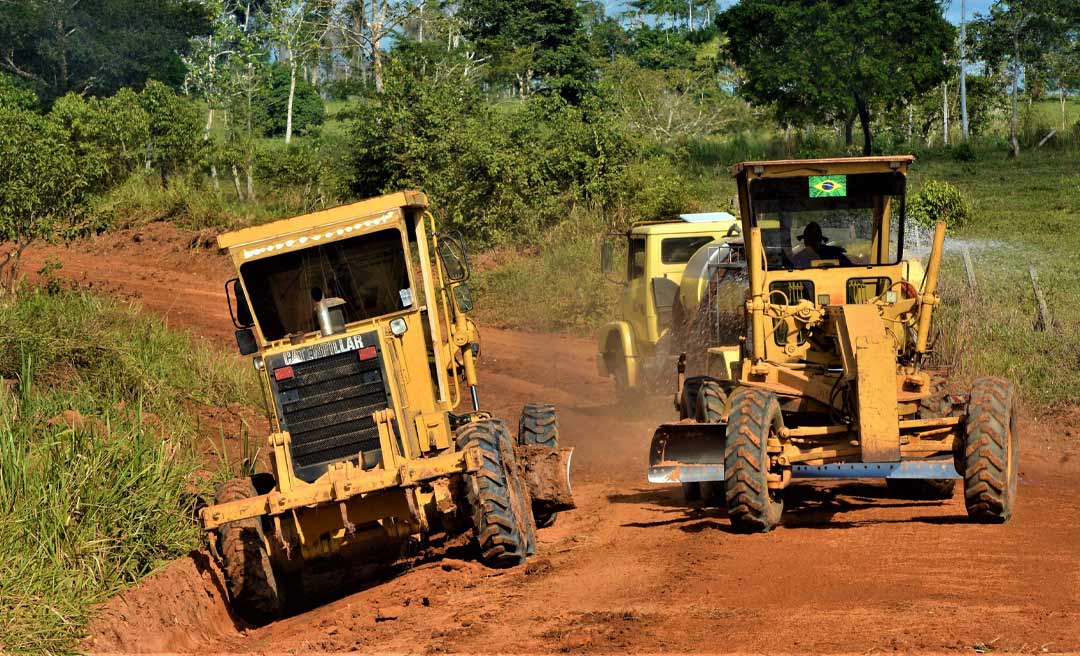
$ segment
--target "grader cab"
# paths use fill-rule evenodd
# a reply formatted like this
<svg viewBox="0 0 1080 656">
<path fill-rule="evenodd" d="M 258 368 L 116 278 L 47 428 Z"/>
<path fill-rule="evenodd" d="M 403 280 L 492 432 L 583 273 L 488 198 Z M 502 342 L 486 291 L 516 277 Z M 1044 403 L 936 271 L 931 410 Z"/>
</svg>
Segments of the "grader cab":
<svg viewBox="0 0 1080 656">
<path fill-rule="evenodd" d="M 738 313 L 711 312 L 715 320 L 737 321 L 741 332 L 735 344 L 711 344 L 705 355 L 740 351 L 736 365 L 688 380 L 686 354 L 680 359 L 677 406 L 693 410 L 681 422 L 659 426 L 651 443 L 649 477 L 653 483 L 682 483 L 689 498 L 725 504 L 735 529 L 767 532 L 780 522 L 785 488 L 800 478 L 882 478 L 901 494 L 925 498 L 948 498 L 961 477 L 968 516 L 977 521 L 1004 522 L 1012 515 L 1017 477 L 1016 393 L 1012 384 L 999 378 L 978 378 L 967 394 L 948 393 L 945 377 L 927 367 L 933 314 L 941 300 L 937 294 L 946 225 L 938 222 L 925 271 L 904 257 L 905 191 L 911 156 L 740 163 L 732 169 L 738 188 L 748 274 L 737 288 L 721 279 L 708 297 L 716 303 L 738 304 Z"/>
<path fill-rule="evenodd" d="M 303 593 L 303 578 L 316 566 L 334 567 L 341 557 L 355 556 L 369 560 L 395 559 L 410 544 L 422 544 L 432 537 L 473 531 L 481 560 L 493 567 L 517 566 L 536 550 L 536 527 L 553 523 L 556 513 L 573 507 L 569 479 L 570 449 L 559 449 L 557 419 L 552 405 L 530 404 L 523 409 L 516 438 L 481 406 L 477 386 L 478 332 L 468 315 L 473 305 L 467 283 L 470 268 L 463 248 L 457 239 L 438 233 L 422 192 L 403 192 L 221 235 L 217 242 L 230 256 L 239 275 L 226 285 L 241 354 L 251 355 L 267 401 L 271 430 L 268 441 L 271 471 L 224 483 L 214 504 L 201 510 L 202 527 L 215 535 L 235 610 L 255 624 L 274 619 Z"/>
</svg>

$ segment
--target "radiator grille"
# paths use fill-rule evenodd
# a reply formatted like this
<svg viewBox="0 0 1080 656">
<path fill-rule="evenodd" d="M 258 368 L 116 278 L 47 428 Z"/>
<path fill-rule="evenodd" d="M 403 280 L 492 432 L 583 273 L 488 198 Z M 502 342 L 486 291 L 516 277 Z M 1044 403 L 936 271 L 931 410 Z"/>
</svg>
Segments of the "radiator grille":
<svg viewBox="0 0 1080 656">
<path fill-rule="evenodd" d="M 328 464 L 346 459 L 357 460 L 363 451 L 365 461 L 378 458 L 379 438 L 372 414 L 390 405 L 382 374 L 381 353 L 370 359 L 361 361 L 357 351 L 350 351 L 292 365 L 292 378 L 274 382 L 284 429 L 290 433 L 293 462 L 298 478 L 311 482 L 325 471 Z"/>
</svg>

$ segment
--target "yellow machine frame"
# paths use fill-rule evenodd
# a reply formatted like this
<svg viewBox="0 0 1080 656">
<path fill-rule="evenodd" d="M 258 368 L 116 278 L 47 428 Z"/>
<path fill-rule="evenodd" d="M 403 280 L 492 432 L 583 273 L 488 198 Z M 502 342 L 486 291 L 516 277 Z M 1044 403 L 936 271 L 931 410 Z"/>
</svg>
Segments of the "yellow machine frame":
<svg viewBox="0 0 1080 656">
<path fill-rule="evenodd" d="M 375 331 L 379 350 L 387 360 L 388 383 L 393 405 L 374 414 L 383 458 L 382 465 L 366 470 L 351 461 L 337 462 L 311 483 L 295 476 L 290 448 L 290 434 L 283 429 L 276 412 L 271 412 L 270 457 L 277 486 L 273 491 L 255 497 L 207 507 L 200 512 L 202 527 L 208 531 L 238 520 L 269 515 L 281 540 L 267 546 L 287 557 L 291 543 L 299 544 L 305 559 L 328 555 L 367 541 L 382 542 L 428 531 L 432 517 L 454 508 L 447 477 L 480 469 L 480 456 L 470 450 L 455 451 L 448 415 L 461 406 L 464 396 L 459 377 L 471 389 L 475 403 L 476 370 L 472 345 L 477 341 L 475 326 L 455 299 L 455 288 L 463 283 L 448 281 L 437 253 L 439 236 L 424 193 L 407 191 L 220 235 L 218 245 L 229 254 L 238 274 L 245 263 L 289 251 L 384 230 L 400 232 L 413 289 L 421 292 L 413 307 L 373 319 L 348 324 L 344 332 L 325 338 L 317 332 L 267 341 L 256 317 L 254 328 L 260 350 L 254 361 L 269 408 L 275 407 L 267 359 L 302 347 L 319 349 Z M 395 335 L 389 324 L 400 318 L 408 327 L 402 335 Z M 436 377 L 427 376 L 429 356 L 434 359 Z M 251 298 L 241 274 L 238 281 L 247 298 Z M 425 327 L 435 348 L 429 354 Z M 473 405 L 468 412 L 481 416 Z"/>
</svg>

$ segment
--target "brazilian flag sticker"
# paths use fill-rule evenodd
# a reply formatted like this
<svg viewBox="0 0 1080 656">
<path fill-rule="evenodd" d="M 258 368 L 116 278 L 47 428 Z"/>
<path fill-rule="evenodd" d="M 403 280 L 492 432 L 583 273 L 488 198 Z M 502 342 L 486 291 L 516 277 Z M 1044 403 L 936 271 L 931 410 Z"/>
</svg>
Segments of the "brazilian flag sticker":
<svg viewBox="0 0 1080 656">
<path fill-rule="evenodd" d="M 846 175 L 833 175 L 831 176 L 809 176 L 809 195 L 811 198 L 834 197 L 846 197 L 847 193 L 846 179 Z"/>
</svg>

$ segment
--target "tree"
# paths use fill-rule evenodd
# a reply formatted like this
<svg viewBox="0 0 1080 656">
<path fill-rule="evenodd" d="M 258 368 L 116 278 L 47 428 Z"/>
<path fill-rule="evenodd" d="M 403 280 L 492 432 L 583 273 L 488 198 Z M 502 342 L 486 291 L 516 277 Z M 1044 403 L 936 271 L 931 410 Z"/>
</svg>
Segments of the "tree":
<svg viewBox="0 0 1080 656">
<path fill-rule="evenodd" d="M 373 73 L 376 91 L 381 94 L 384 89 L 382 43 L 409 19 L 414 17 L 418 18 L 418 37 L 423 41 L 424 13 L 424 1 L 418 5 L 410 2 L 387 0 L 345 0 L 334 12 L 333 25 L 334 32 L 342 39 L 346 46 L 354 49 L 359 54 L 366 53 Z"/>
<path fill-rule="evenodd" d="M 27 246 L 38 240 L 52 240 L 75 235 L 88 210 L 90 194 L 96 189 L 96 180 L 82 167 L 61 122 L 26 109 L 0 106 L 0 182 L 0 248 L 6 249 L 0 255 L 0 291 L 11 294 L 17 285 L 21 255 Z"/>
<path fill-rule="evenodd" d="M 269 37 L 284 50 L 290 76 L 290 81 L 286 109 L 286 124 L 284 139 L 286 144 L 291 143 L 293 131 L 293 113 L 298 70 L 301 65 L 312 57 L 319 49 L 324 38 L 331 26 L 331 18 L 334 7 L 332 0 L 270 0 L 264 10 L 263 15 Z"/>
<path fill-rule="evenodd" d="M 739 90 L 754 103 L 774 105 L 779 119 L 784 123 L 809 124 L 830 117 L 858 117 L 863 131 L 863 153 L 873 152 L 872 112 L 886 109 L 905 99 L 939 86 L 949 73 L 944 61 L 954 48 L 955 29 L 945 20 L 939 0 L 910 0 L 903 2 L 880 2 L 873 0 L 744 0 L 717 16 L 717 24 L 727 35 L 726 53 L 747 78 Z"/>
<path fill-rule="evenodd" d="M 257 94 L 253 108 L 255 124 L 265 136 L 282 136 L 289 129 L 287 103 L 292 95 L 292 130 L 297 133 L 305 133 L 322 124 L 325 119 L 325 105 L 317 90 L 303 78 L 293 80 L 289 66 L 280 65 L 273 68 L 268 79 Z"/>
<path fill-rule="evenodd" d="M 1037 80 L 1040 67 L 1044 65 L 1049 54 L 1061 50 L 1066 42 L 1069 31 L 1068 6 L 1059 0 L 996 0 L 987 15 L 977 15 L 971 24 L 971 37 L 976 54 L 991 68 L 1007 67 L 1010 76 L 1011 98 L 1010 138 L 1013 157 L 1019 156 L 1018 123 L 1018 97 L 1021 77 L 1023 71 L 1037 71 L 1028 81 Z"/>
<path fill-rule="evenodd" d="M 576 0 L 541 0 L 526 3 L 513 0 L 466 0 L 461 3 L 460 15 L 466 24 L 466 36 L 475 43 L 479 52 L 490 58 L 495 76 L 513 79 L 520 97 L 525 100 L 538 85 L 555 91 L 571 102 L 578 102 L 591 85 L 595 76 L 584 28 L 583 16 Z"/>
<path fill-rule="evenodd" d="M 34 83 L 43 98 L 50 101 L 70 91 L 106 96 L 125 86 L 141 87 L 147 79 L 155 78 L 178 87 L 184 77 L 184 68 L 179 55 L 185 52 L 190 37 L 209 30 L 209 17 L 203 6 L 194 0 L 156 0 L 152 3 L 136 0 L 0 0 L 0 69 Z"/>
<path fill-rule="evenodd" d="M 147 166 L 156 165 L 163 186 L 167 186 L 171 175 L 188 170 L 198 155 L 202 142 L 199 138 L 202 130 L 199 110 L 193 102 L 176 94 L 171 88 L 157 81 L 150 81 L 139 95 L 139 104 L 149 117 L 149 138 L 146 158 Z"/>
</svg>

